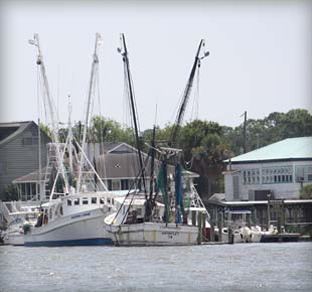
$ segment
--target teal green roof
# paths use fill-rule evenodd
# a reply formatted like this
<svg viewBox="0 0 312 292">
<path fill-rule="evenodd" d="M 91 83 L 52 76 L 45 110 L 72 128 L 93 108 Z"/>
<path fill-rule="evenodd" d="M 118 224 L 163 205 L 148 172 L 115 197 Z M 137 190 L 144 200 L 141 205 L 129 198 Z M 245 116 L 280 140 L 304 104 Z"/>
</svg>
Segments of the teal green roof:
<svg viewBox="0 0 312 292">
<path fill-rule="evenodd" d="M 252 151 L 235 157 L 231 158 L 231 162 L 252 162 L 272 160 L 291 160 L 312 159 L 312 137 L 301 137 L 297 138 L 289 138 L 266 146 Z M 224 161 L 228 162 L 229 160 Z"/>
</svg>

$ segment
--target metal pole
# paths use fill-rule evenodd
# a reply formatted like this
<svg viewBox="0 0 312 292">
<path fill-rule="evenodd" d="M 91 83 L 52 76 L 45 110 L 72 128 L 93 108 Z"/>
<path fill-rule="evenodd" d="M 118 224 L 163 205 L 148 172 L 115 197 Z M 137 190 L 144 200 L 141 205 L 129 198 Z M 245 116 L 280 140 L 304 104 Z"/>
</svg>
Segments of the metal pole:
<svg viewBox="0 0 312 292">
<path fill-rule="evenodd" d="M 267 196 L 268 200 L 267 207 L 267 230 L 269 230 L 270 226 L 270 220 L 271 222 L 270 213 L 270 200 L 271 194 L 268 194 Z"/>
</svg>

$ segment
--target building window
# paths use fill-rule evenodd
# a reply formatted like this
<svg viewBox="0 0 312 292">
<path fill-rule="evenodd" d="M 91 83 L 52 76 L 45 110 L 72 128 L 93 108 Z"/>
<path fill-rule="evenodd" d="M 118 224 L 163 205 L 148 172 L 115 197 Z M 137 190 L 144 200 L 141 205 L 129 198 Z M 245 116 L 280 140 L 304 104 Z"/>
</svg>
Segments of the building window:
<svg viewBox="0 0 312 292">
<path fill-rule="evenodd" d="M 308 165 L 309 166 L 297 166 L 296 169 L 296 182 L 301 182 L 299 183 L 308 182 L 312 182 L 312 166 Z"/>
<path fill-rule="evenodd" d="M 278 167 L 274 167 L 264 168 L 262 170 L 262 183 L 265 184 L 270 184 L 275 183 L 273 184 L 286 183 L 291 183 L 292 181 L 292 167 L 290 166 L 282 166 Z"/>
<path fill-rule="evenodd" d="M 260 173 L 259 169 L 251 169 L 247 170 L 243 170 L 243 183 L 246 184 L 259 184 L 260 182 Z"/>
<path fill-rule="evenodd" d="M 110 190 L 111 192 L 112 188 L 112 180 L 107 180 L 107 184 L 108 190 Z"/>
<path fill-rule="evenodd" d="M 129 188 L 129 183 L 128 179 L 122 179 L 121 182 L 121 190 L 128 190 Z"/>
<path fill-rule="evenodd" d="M 120 180 L 113 180 L 112 183 L 112 190 L 120 190 Z"/>
</svg>

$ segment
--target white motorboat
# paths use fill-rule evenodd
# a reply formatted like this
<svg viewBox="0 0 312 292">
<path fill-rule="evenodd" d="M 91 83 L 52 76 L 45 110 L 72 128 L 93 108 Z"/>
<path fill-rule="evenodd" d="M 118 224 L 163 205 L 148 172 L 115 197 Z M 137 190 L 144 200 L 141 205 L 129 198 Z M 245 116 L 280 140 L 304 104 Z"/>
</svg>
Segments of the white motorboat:
<svg viewBox="0 0 312 292">
<path fill-rule="evenodd" d="M 229 236 L 229 232 L 227 227 L 222 228 L 222 242 L 243 243 L 256 243 L 261 241 L 262 234 L 259 226 L 252 226 L 249 228 L 248 226 L 244 226 L 233 230 L 231 234 Z M 233 236 L 233 239 L 228 237 Z"/>
<path fill-rule="evenodd" d="M 222 227 L 221 238 L 221 242 L 238 243 L 253 243 L 261 241 L 262 234 L 260 226 L 250 224 L 251 220 L 251 211 L 247 210 L 227 210 L 225 213 L 227 217 L 226 224 L 227 227 Z"/>
</svg>

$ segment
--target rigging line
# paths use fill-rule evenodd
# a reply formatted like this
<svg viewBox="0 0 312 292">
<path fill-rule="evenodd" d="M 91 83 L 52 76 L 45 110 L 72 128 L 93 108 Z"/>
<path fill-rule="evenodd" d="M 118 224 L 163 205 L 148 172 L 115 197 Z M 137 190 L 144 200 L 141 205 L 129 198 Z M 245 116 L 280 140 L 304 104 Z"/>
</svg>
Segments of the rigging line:
<svg viewBox="0 0 312 292">
<path fill-rule="evenodd" d="M 146 167 L 147 167 L 148 157 L 148 155 L 145 159 L 143 166 L 143 167 L 139 172 L 136 177 L 135 180 L 134 184 L 136 188 L 138 186 L 138 182 L 140 182 L 141 177 L 144 172 Z M 135 195 L 137 194 L 135 189 L 132 195 L 132 197 L 126 212 L 125 211 L 125 216 L 123 218 L 121 222 L 121 224 L 123 224 L 125 219 L 129 212 L 131 206 L 133 202 Z M 126 195 L 124 200 L 119 210 L 121 209 L 121 208 L 124 204 L 127 197 L 130 193 L 130 189 L 127 195 Z M 116 218 L 119 212 L 120 211 L 118 211 L 115 217 Z"/>
<path fill-rule="evenodd" d="M 133 91 L 133 97 L 135 109 L 137 122 L 137 125 L 139 133 L 141 136 L 140 124 L 138 112 L 136 100 L 135 95 L 133 81 L 132 76 L 130 73 L 130 78 Z"/>
</svg>

